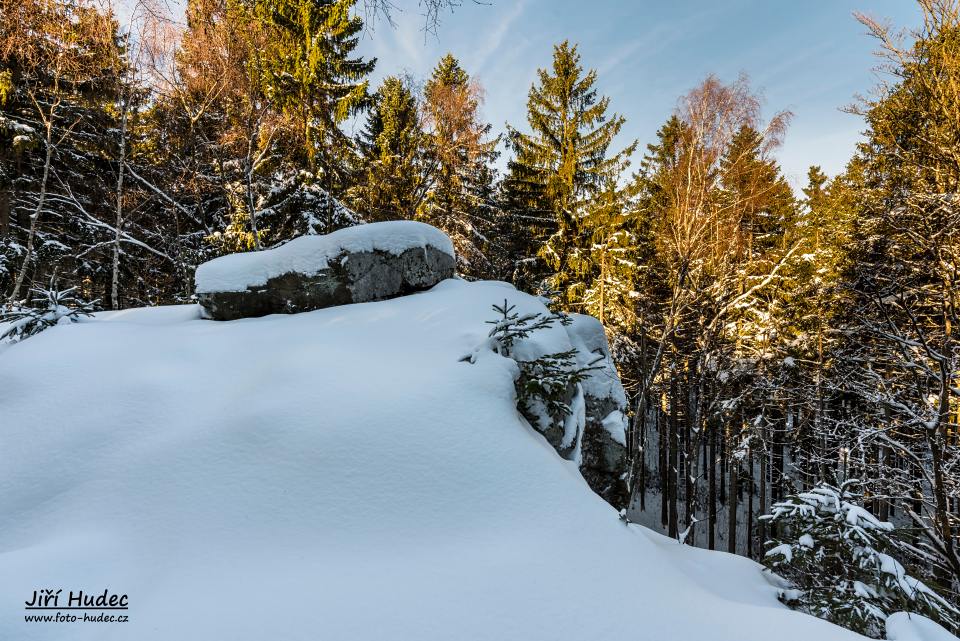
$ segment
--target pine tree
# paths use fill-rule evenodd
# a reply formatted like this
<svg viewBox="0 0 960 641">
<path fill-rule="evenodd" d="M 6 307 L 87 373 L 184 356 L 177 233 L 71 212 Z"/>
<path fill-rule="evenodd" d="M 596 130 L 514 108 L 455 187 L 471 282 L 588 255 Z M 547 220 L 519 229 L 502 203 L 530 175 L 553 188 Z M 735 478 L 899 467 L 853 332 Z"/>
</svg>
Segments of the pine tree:
<svg viewBox="0 0 960 641">
<path fill-rule="evenodd" d="M 782 525 L 781 530 L 789 533 L 789 539 L 770 541 L 764 562 L 793 585 L 781 593 L 781 599 L 791 606 L 874 638 L 883 637 L 885 618 L 899 610 L 925 615 L 956 631 L 960 625 L 960 611 L 919 579 L 911 575 L 899 560 L 907 548 L 892 523 L 879 520 L 863 507 L 862 496 L 857 490 L 860 481 L 850 480 L 835 486 L 822 483 L 774 505 L 770 514 L 760 517 L 770 523 Z"/>
<path fill-rule="evenodd" d="M 503 305 L 493 305 L 493 309 L 498 315 L 495 320 L 487 321 L 492 327 L 485 342 L 460 360 L 474 364 L 488 350 L 515 361 L 520 375 L 514 380 L 518 408 L 533 426 L 565 457 L 573 456 L 583 429 L 583 415 L 572 411 L 575 400 L 582 391 L 577 388 L 597 368 L 594 363 L 578 364 L 576 348 L 554 353 L 543 353 L 541 345 L 526 344 L 534 333 L 551 328 L 556 322 L 566 325 L 573 321 L 564 313 L 556 313 L 546 316 L 539 313 L 521 314 L 515 311 L 516 307 L 505 300 Z"/>
<path fill-rule="evenodd" d="M 609 331 L 630 334 L 637 328 L 639 291 L 651 250 L 647 228 L 630 201 L 630 187 L 621 187 L 611 178 L 605 187 L 590 204 L 581 220 L 581 226 L 586 233 L 586 246 L 574 248 L 571 258 L 579 283 L 570 288 L 570 294 L 578 299 L 578 309 L 599 319 Z"/>
<path fill-rule="evenodd" d="M 184 244 L 196 263 L 215 253 L 255 250 L 304 234 L 326 233 L 358 221 L 358 217 L 342 205 L 337 195 L 347 188 L 355 171 L 353 143 L 340 128 L 345 118 L 364 106 L 366 98 L 364 77 L 374 63 L 350 58 L 361 23 L 349 14 L 353 4 L 339 2 L 269 3 L 250 0 L 191 0 L 187 7 L 188 26 L 175 60 L 173 81 L 149 112 L 154 127 L 165 139 L 164 144 L 146 143 L 160 174 L 153 177 L 152 189 L 186 218 L 184 226 L 192 228 Z M 170 176 L 177 176 L 170 185 L 162 185 Z"/>
<path fill-rule="evenodd" d="M 775 248 L 781 244 L 786 228 L 792 224 L 796 213 L 793 192 L 774 160 L 768 157 L 764 137 L 751 125 L 743 125 L 732 138 L 721 162 L 721 172 L 724 191 L 720 199 L 727 201 L 729 207 L 736 208 L 746 243 L 746 254 L 751 257 Z"/>
<path fill-rule="evenodd" d="M 737 486 L 749 414 L 763 436 L 766 424 L 775 423 L 779 433 L 786 419 L 772 390 L 783 383 L 787 373 L 781 368 L 768 366 L 773 350 L 771 325 L 779 304 L 776 294 L 786 262 L 797 250 L 783 241 L 785 228 L 794 215 L 793 197 L 768 152 L 778 145 L 789 114 L 777 114 L 761 129 L 759 100 L 744 76 L 728 85 L 711 76 L 680 99 L 680 107 L 658 132 L 658 141 L 649 147 L 635 181 L 638 211 L 651 230 L 652 259 L 646 264 L 653 287 L 640 287 L 639 310 L 652 310 L 640 327 L 642 342 L 650 346 L 644 357 L 636 415 L 642 421 L 658 406 L 669 407 L 666 427 L 634 424 L 631 439 L 637 449 L 632 470 L 632 486 L 635 490 L 645 476 L 642 439 L 650 429 L 658 434 L 662 451 L 660 485 L 664 507 L 661 519 L 670 534 L 695 545 L 700 531 L 706 530 L 708 546 L 714 546 L 718 521 L 716 504 L 724 492 L 714 461 L 720 459 L 729 471 L 729 487 Z M 735 502 L 727 525 L 734 541 L 737 527 Z M 785 477 L 778 467 L 772 476 L 779 491 Z M 707 481 L 707 488 L 697 487 L 701 474 Z"/>
<path fill-rule="evenodd" d="M 183 245 L 182 249 L 196 265 L 211 257 L 210 248 L 203 243 L 203 238 L 223 228 L 231 216 L 227 184 L 230 180 L 223 163 L 228 155 L 225 140 L 233 126 L 231 103 L 241 102 L 234 93 L 249 87 L 243 39 L 233 36 L 235 15 L 228 12 L 226 0 L 188 0 L 185 8 L 186 28 L 181 37 L 170 67 L 170 80 L 154 98 L 143 118 L 150 132 L 138 149 L 149 167 L 137 181 L 146 185 L 170 208 Z"/>
<path fill-rule="evenodd" d="M 57 290 L 55 279 L 51 279 L 50 287 L 46 288 L 35 288 L 33 306 L 0 306 L 0 322 L 4 323 L 4 330 L 0 337 L 0 343 L 6 341 L 15 342 L 24 340 L 64 321 L 74 323 L 85 317 L 92 316 L 98 301 L 89 302 L 78 299 L 75 294 L 76 286 L 65 290 Z"/>
<path fill-rule="evenodd" d="M 819 220 L 825 204 L 827 200 L 827 186 L 830 178 L 823 172 L 820 166 L 814 165 L 809 168 L 807 175 L 807 185 L 802 188 L 805 204 L 810 214 L 807 218 Z"/>
<path fill-rule="evenodd" d="M 841 371 L 836 388 L 856 403 L 856 419 L 843 422 L 846 438 L 855 445 L 850 455 L 863 462 L 865 487 L 903 509 L 921 536 L 915 546 L 923 566 L 933 570 L 925 579 L 946 585 L 960 586 L 960 524 L 955 507 L 960 491 L 960 478 L 953 472 L 960 463 L 960 445 L 957 438 L 958 375 L 957 308 L 960 286 L 956 267 L 960 240 L 960 104 L 960 4 L 953 2 L 921 2 L 924 22 L 906 45 L 899 44 L 889 27 L 861 18 L 880 42 L 892 67 L 894 82 L 880 86 L 877 99 L 865 104 L 866 138 L 848 169 L 855 200 L 852 253 L 845 278 L 851 303 L 842 327 L 846 339 L 836 353 Z"/>
<path fill-rule="evenodd" d="M 87 2 L 39 2 L 31 1 L 0 4 L 0 76 L 4 77 L 0 115 L 3 133 L 0 143 L 0 208 L 4 212 L 0 220 L 0 282 L 6 287 L 11 304 L 34 294 L 58 271 L 71 272 L 75 284 L 86 283 L 82 297 L 108 300 L 111 275 L 106 249 L 115 238 L 113 205 L 117 196 L 104 200 L 103 194 L 112 192 L 111 178 L 117 169 L 109 162 L 119 123 L 115 106 L 121 90 L 122 67 L 126 64 L 114 17 Z"/>
</svg>

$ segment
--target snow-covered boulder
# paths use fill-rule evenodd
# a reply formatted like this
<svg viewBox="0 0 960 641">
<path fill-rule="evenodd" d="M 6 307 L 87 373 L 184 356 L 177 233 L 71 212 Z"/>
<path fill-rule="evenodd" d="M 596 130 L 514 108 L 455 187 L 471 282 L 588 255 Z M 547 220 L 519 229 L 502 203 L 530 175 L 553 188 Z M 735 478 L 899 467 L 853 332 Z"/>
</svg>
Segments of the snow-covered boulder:
<svg viewBox="0 0 960 641">
<path fill-rule="evenodd" d="M 455 253 L 450 239 L 435 227 L 415 221 L 392 221 L 345 228 L 324 236 L 302 236 L 274 249 L 227 255 L 200 265 L 196 273 L 196 293 L 207 317 L 219 320 L 230 320 L 279 313 L 296 313 L 339 305 L 388 299 L 429 288 L 455 275 Z"/>
<path fill-rule="evenodd" d="M 579 367 L 596 367 L 581 384 L 585 413 L 581 450 L 580 470 L 591 488 L 617 509 L 626 507 L 628 496 L 626 480 L 627 470 L 626 432 L 628 411 L 626 396 L 611 355 L 603 326 L 597 319 L 587 315 L 571 314 L 572 323 L 566 327 L 572 346 L 577 349 Z"/>
</svg>

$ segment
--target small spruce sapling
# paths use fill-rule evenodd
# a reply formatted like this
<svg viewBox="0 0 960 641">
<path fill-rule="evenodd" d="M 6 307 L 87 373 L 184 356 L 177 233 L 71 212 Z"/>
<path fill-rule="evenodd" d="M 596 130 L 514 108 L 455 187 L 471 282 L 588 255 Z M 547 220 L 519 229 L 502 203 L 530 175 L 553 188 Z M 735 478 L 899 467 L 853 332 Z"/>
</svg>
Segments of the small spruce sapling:
<svg viewBox="0 0 960 641">
<path fill-rule="evenodd" d="M 96 308 L 98 301 L 85 302 L 74 295 L 76 287 L 61 290 L 57 289 L 55 279 L 51 279 L 49 287 L 32 289 L 40 301 L 40 306 L 29 305 L 24 301 L 17 305 L 8 305 L 0 306 L 0 323 L 6 326 L 0 337 L 0 341 L 7 340 L 14 342 L 23 340 L 59 323 L 65 318 L 69 322 L 76 322 L 83 316 L 91 316 Z"/>
<path fill-rule="evenodd" d="M 565 326 L 573 321 L 564 313 L 554 313 L 548 316 L 538 313 L 518 314 L 505 298 L 503 305 L 492 305 L 493 310 L 499 314 L 499 318 L 486 322 L 492 326 L 486 344 L 461 360 L 473 363 L 479 350 L 485 347 L 502 356 L 514 359 L 521 373 L 515 382 L 518 404 L 527 413 L 532 412 L 535 405 L 540 407 L 553 422 L 561 422 L 573 412 L 567 400 L 573 387 L 588 378 L 590 372 L 599 368 L 594 366 L 595 361 L 584 367 L 577 367 L 577 349 L 547 354 L 531 360 L 519 360 L 514 357 L 514 347 L 518 342 L 528 338 L 536 331 L 551 328 L 556 321 Z"/>
<path fill-rule="evenodd" d="M 589 372 L 600 368 L 591 366 L 583 367 L 576 367 L 576 348 L 566 351 L 548 354 L 529 361 L 517 361 L 520 371 L 520 375 L 516 382 L 518 401 L 527 411 L 532 411 L 534 404 L 541 405 L 546 414 L 554 421 L 561 421 L 572 412 L 567 400 L 571 388 L 589 377 Z"/>
<path fill-rule="evenodd" d="M 500 314 L 500 318 L 492 321 L 485 321 L 493 326 L 488 335 L 491 349 L 496 353 L 506 357 L 512 357 L 513 346 L 517 341 L 528 338 L 535 331 L 551 327 L 556 319 L 554 316 L 544 316 L 538 313 L 529 313 L 522 316 L 515 312 L 516 306 L 510 305 L 505 298 L 503 306 L 493 304 L 492 309 Z"/>
<path fill-rule="evenodd" d="M 771 569 L 789 581 L 795 588 L 781 592 L 781 600 L 792 607 L 874 638 L 883 637 L 886 616 L 899 611 L 915 612 L 937 621 L 949 629 L 956 630 L 960 617 L 960 611 L 918 579 L 910 575 L 895 556 L 903 556 L 904 548 L 892 523 L 878 520 L 859 504 L 858 480 L 847 480 L 838 487 L 822 484 L 773 505 L 771 514 L 759 517 L 767 522 L 780 524 L 779 531 L 786 533 L 782 540 L 768 542 L 764 562 Z"/>
</svg>

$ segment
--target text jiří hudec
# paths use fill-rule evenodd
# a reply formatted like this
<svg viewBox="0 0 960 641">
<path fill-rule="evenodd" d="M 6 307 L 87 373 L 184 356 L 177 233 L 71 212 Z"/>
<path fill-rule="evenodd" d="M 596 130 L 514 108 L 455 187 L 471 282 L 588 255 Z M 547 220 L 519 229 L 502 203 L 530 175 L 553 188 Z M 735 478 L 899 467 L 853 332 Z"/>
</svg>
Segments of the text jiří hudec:
<svg viewBox="0 0 960 641">
<path fill-rule="evenodd" d="M 111 594 L 109 590 L 105 589 L 100 593 L 86 593 L 82 590 L 68 592 L 65 604 L 61 605 L 60 600 L 63 590 L 42 589 L 34 590 L 31 599 L 25 602 L 27 608 L 54 608 L 58 607 L 73 608 L 124 608 L 128 606 L 128 594 Z"/>
</svg>

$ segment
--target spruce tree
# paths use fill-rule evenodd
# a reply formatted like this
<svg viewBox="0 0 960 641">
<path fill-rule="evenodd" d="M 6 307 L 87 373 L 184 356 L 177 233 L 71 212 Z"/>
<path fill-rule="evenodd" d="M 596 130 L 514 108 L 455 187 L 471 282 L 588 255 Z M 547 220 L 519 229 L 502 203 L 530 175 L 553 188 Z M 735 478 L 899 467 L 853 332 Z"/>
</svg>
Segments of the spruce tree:
<svg viewBox="0 0 960 641">
<path fill-rule="evenodd" d="M 266 30 L 265 46 L 253 56 L 251 62 L 262 81 L 265 90 L 283 114 L 295 122 L 304 164 L 331 196 L 340 197 L 349 184 L 349 168 L 353 160 L 353 143 L 340 127 L 348 118 L 361 112 L 369 103 L 367 75 L 373 70 L 376 61 L 353 56 L 363 25 L 361 18 L 353 13 L 358 0 L 230 0 L 244 5 Z M 331 217 L 336 213 L 332 199 L 326 214 Z"/>
<path fill-rule="evenodd" d="M 744 124 L 732 138 L 721 162 L 721 173 L 724 190 L 720 198 L 736 210 L 747 247 L 747 255 L 751 257 L 777 247 L 781 242 L 787 227 L 792 224 L 796 213 L 794 196 L 791 188 L 781 173 L 778 164 L 764 152 L 764 137 L 753 127 Z"/>
<path fill-rule="evenodd" d="M 369 221 L 413 219 L 423 198 L 426 181 L 424 174 L 424 153 L 425 137 L 421 127 L 418 102 L 407 81 L 394 75 L 385 79 L 373 97 L 372 106 L 359 141 L 360 157 L 360 168 L 356 183 L 349 193 L 352 207 Z"/>
<path fill-rule="evenodd" d="M 642 272 L 650 256 L 648 240 L 643 222 L 630 202 L 629 189 L 621 187 L 611 178 L 589 205 L 581 221 L 586 243 L 572 251 L 571 264 L 576 268 L 575 277 L 578 282 L 570 288 L 569 294 L 577 298 L 579 311 L 595 316 L 607 329 L 630 335 L 636 328 L 638 319 L 637 301 L 640 296 L 638 290 L 643 276 Z"/>
<path fill-rule="evenodd" d="M 564 304 L 572 303 L 576 295 L 567 291 L 576 281 L 576 266 L 571 263 L 573 248 L 586 246 L 586 235 L 580 222 L 588 207 L 635 148 L 635 143 L 616 153 L 610 154 L 611 143 L 623 126 L 625 119 L 617 114 L 608 114 L 609 98 L 599 96 L 595 86 L 597 75 L 594 70 L 584 72 L 576 46 L 565 41 L 555 46 L 551 69 L 538 69 L 538 80 L 529 90 L 527 120 L 532 133 L 523 133 L 513 128 L 508 128 L 509 144 L 514 153 L 505 182 L 505 198 L 525 235 L 525 255 L 538 255 L 543 262 L 532 276 L 546 278 L 543 284 L 548 290 L 559 292 Z"/>
<path fill-rule="evenodd" d="M 780 593 L 781 600 L 793 607 L 873 638 L 882 638 L 887 617 L 898 611 L 922 614 L 955 631 L 960 623 L 960 610 L 917 577 L 900 562 L 909 556 L 910 546 L 903 541 L 904 532 L 897 530 L 892 523 L 878 519 L 865 508 L 858 480 L 849 480 L 837 486 L 823 483 L 774 505 L 770 514 L 761 516 L 762 520 L 782 526 L 783 537 L 770 542 L 763 561 L 792 586 Z"/>
<path fill-rule="evenodd" d="M 852 302 L 843 333 L 847 338 L 839 354 L 844 376 L 840 390 L 859 404 L 858 420 L 847 424 L 849 442 L 856 443 L 856 455 L 886 464 L 869 466 L 865 488 L 908 507 L 913 526 L 923 535 L 915 542 L 923 566 L 934 570 L 924 580 L 960 586 L 960 520 L 953 505 L 960 494 L 960 445 L 957 440 L 956 408 L 960 402 L 956 381 L 960 373 L 960 344 L 957 339 L 960 274 L 957 268 L 960 244 L 960 63 L 960 8 L 955 1 L 922 3 L 923 23 L 903 45 L 888 26 L 860 17 L 881 44 L 894 76 L 879 87 L 875 98 L 862 106 L 867 125 L 866 137 L 849 169 L 856 208 L 852 235 L 853 254 L 846 277 Z"/>
<path fill-rule="evenodd" d="M 82 298 L 109 300 L 110 272 L 107 248 L 114 235 L 112 204 L 117 201 L 115 192 L 108 201 L 102 194 L 111 193 L 115 167 L 110 164 L 118 123 L 115 105 L 121 89 L 121 70 L 127 65 L 114 18 L 89 2 L 44 2 L 26 1 L 0 4 L 0 162 L 0 281 L 11 304 L 29 298 L 57 272 L 71 273 L 75 283 L 86 281 Z"/>
<path fill-rule="evenodd" d="M 161 94 L 148 115 L 165 140 L 147 142 L 161 175 L 153 177 L 159 187 L 169 175 L 179 177 L 165 188 L 165 200 L 187 219 L 189 252 L 196 263 L 215 253 L 261 249 L 303 234 L 325 233 L 358 222 L 358 218 L 339 202 L 356 174 L 354 143 L 340 127 L 347 117 L 366 105 L 366 82 L 362 79 L 372 68 L 373 62 L 350 58 L 362 23 L 350 14 L 352 2 L 262 2 L 258 0 L 190 0 L 187 6 L 187 29 L 175 59 L 174 82 L 168 93 Z"/>
</svg>

